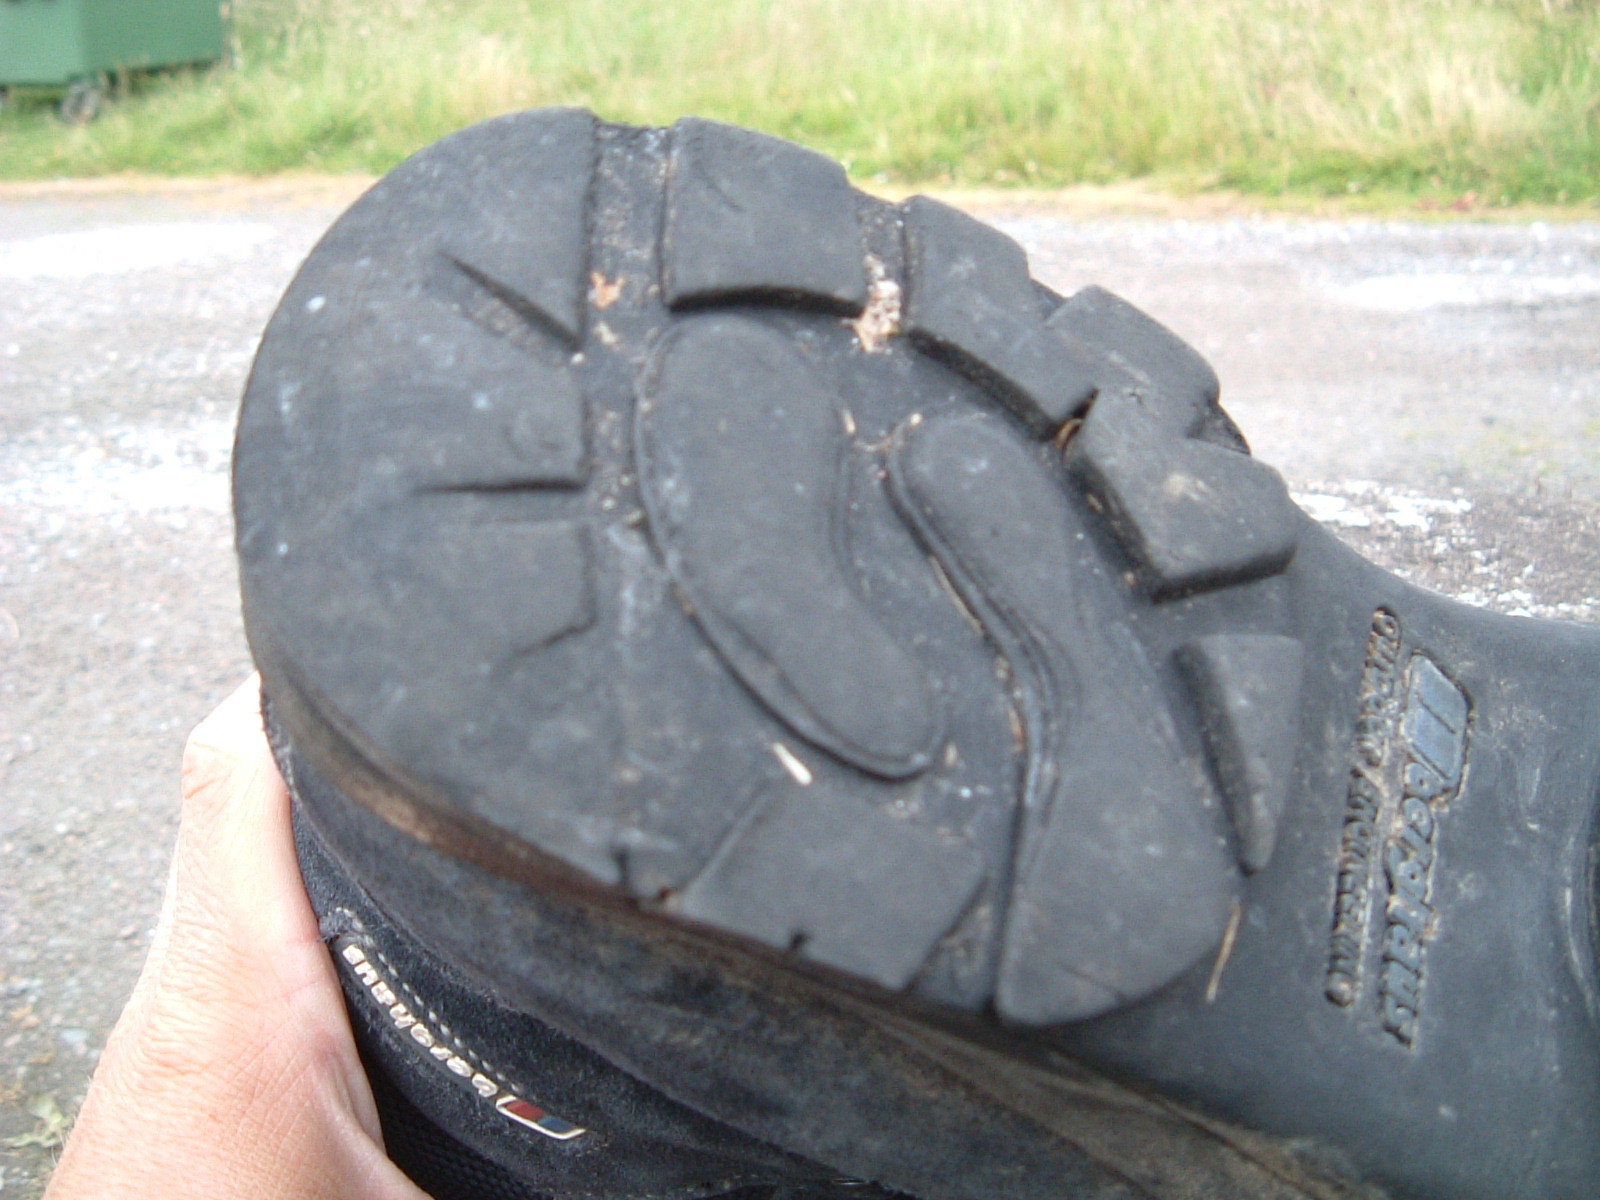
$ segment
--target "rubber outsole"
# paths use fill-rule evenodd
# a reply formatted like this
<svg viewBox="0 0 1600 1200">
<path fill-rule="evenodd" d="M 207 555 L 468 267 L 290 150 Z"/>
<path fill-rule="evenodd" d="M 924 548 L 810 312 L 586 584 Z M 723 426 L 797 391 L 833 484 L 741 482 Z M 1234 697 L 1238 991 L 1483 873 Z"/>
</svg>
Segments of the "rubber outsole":
<svg viewBox="0 0 1600 1200">
<path fill-rule="evenodd" d="M 1561 1062 L 1560 1104 L 1591 1097 L 1570 1064 L 1595 1058 L 1593 959 L 1585 903 L 1595 780 L 1590 636 L 1469 615 L 1362 565 L 1308 521 L 1219 408 L 1216 375 L 1178 336 L 1098 287 L 1064 299 L 1033 281 L 1015 242 L 923 196 L 893 206 L 854 192 L 836 163 L 776 139 L 700 120 L 642 131 L 555 109 L 498 119 L 444 139 L 388 175 L 329 232 L 295 280 L 263 342 L 241 418 L 234 482 L 247 627 L 269 696 L 346 792 L 432 841 L 505 839 L 547 884 L 871 989 L 1024 1030 L 1100 1020 L 1052 1038 L 1131 1076 L 1261 1128 L 1337 1139 L 1352 1120 L 1327 1098 L 1296 1098 L 1202 1041 L 1264 1023 L 1275 1046 L 1298 1021 L 1309 1046 L 1279 1055 L 1291 1081 L 1326 1071 L 1316 1053 L 1374 1064 L 1359 1088 L 1361 1169 L 1408 1183 L 1440 1178 L 1449 1129 L 1433 1129 L 1418 1166 L 1388 1167 L 1403 1141 L 1373 1130 L 1419 1096 L 1458 1123 L 1471 1071 L 1418 1067 L 1423 1049 L 1496 1026 L 1473 1002 L 1433 998 L 1453 931 L 1528 937 L 1535 986 L 1513 1006 Z M 1538 779 L 1524 808 L 1548 823 L 1529 851 L 1564 864 L 1535 890 L 1568 910 L 1473 907 L 1483 879 L 1507 874 L 1485 797 L 1468 835 L 1440 850 L 1475 758 Z M 1545 1196 L 1600 1177 L 1600 1131 L 1539 1101 L 1552 1157 L 1535 1170 L 1500 1131 L 1494 1178 Z M 1515 1069 L 1518 1096 L 1550 1087 L 1548 1071 Z M 1216 1003 L 1223 975 L 1253 981 L 1235 1005 Z M 1462 987 L 1482 960 L 1463 945 Z M 1436 851 L 1464 872 L 1442 883 Z M 1467 889 L 1441 918 L 1446 888 Z"/>
<path fill-rule="evenodd" d="M 314 439 L 316 540 L 295 529 L 280 492 L 275 533 L 246 526 L 240 544 L 305 611 L 273 622 L 324 663 L 316 690 L 389 760 L 544 851 L 645 902 L 897 989 L 928 968 L 985 883 L 994 928 L 977 935 L 998 974 L 960 999 L 1033 1024 L 1082 1018 L 1150 992 L 1218 945 L 1238 882 L 1213 791 L 1182 758 L 1153 674 L 1126 628 L 1124 588 L 1105 565 L 1083 573 L 1072 541 L 1087 536 L 1036 450 L 1113 383 L 1127 413 L 1089 412 L 1071 455 L 1155 589 L 1195 589 L 1273 574 L 1291 554 L 1299 520 L 1276 476 L 1234 448 L 1188 440 L 1215 400 L 1211 374 L 1168 333 L 1102 292 L 1062 307 L 1033 283 L 1015 243 L 948 207 L 919 198 L 899 213 L 857 197 L 835 164 L 784 142 L 703 121 L 684 121 L 665 138 L 602 130 L 586 113 L 567 112 L 493 122 L 450 140 L 382 183 L 318 252 L 328 272 L 291 318 L 303 357 L 258 371 L 251 391 L 279 397 L 247 413 L 241 442 Z M 890 493 L 909 533 L 890 581 L 998 619 L 961 640 L 1018 678 L 989 692 L 988 757 L 1013 758 L 992 736 L 1018 713 L 1030 783 L 1021 799 L 991 797 L 999 838 L 967 838 L 952 810 L 908 819 L 936 790 L 972 790 L 957 766 L 966 730 L 948 729 L 936 681 L 866 597 L 849 524 L 871 442 L 892 442 Z M 650 762 L 677 694 L 628 732 L 630 696 L 613 707 L 547 687 L 575 654 L 626 671 L 625 656 L 675 653 L 691 671 L 731 675 L 683 726 L 667 771 Z M 861 319 L 874 286 L 915 346 L 997 391 L 1005 418 L 963 415 L 971 392 L 894 339 L 868 346 L 852 323 L 790 314 L 813 309 Z M 642 322 L 656 326 L 631 431 L 586 382 Z M 605 202 L 606 189 L 660 171 L 659 206 Z M 329 429 L 297 397 L 331 389 L 346 398 Z M 624 632 L 633 619 L 677 624 L 675 648 Z M 632 558 L 616 611 L 603 538 Z M 659 249 L 593 233 L 609 220 L 660 238 Z M 1191 482 L 1191 493 L 1148 502 L 1150 474 Z M 1000 464 L 961 492 L 953 474 L 985 454 Z M 625 248 L 660 258 L 645 275 L 606 261 Z M 801 760 L 818 751 L 842 768 L 823 780 Z M 1000 514 L 1008 544 L 983 543 L 982 524 Z M 631 758 L 648 780 L 612 789 Z M 334 287 L 359 286 L 364 303 L 353 313 Z M 548 802 L 525 803 L 527 780 L 549 790 Z M 679 692 L 672 664 L 645 666 Z M 1156 390 L 1139 357 L 1175 385 Z M 1083 709 L 1062 745 L 1068 703 Z M 365 349 L 323 359 L 326 343 Z M 1087 339 L 1119 336 L 1114 355 Z M 387 633 L 400 618 L 420 640 Z"/>
</svg>

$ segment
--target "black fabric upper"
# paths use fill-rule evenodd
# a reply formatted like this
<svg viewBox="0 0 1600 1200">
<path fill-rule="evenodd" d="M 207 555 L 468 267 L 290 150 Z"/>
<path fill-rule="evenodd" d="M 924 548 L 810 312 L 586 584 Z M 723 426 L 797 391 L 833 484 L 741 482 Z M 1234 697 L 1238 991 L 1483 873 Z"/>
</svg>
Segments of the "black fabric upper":
<svg viewBox="0 0 1600 1200">
<path fill-rule="evenodd" d="M 319 834 L 303 805 L 296 805 L 295 832 L 303 877 L 328 941 L 352 939 L 382 964 L 392 986 L 402 983 L 457 1039 L 500 1068 L 521 1095 L 590 1131 L 569 1141 L 557 1141 L 509 1120 L 403 1034 L 343 961 L 338 964 L 352 1025 L 383 1113 L 390 1155 L 441 1200 L 456 1196 L 492 1200 L 693 1200 L 752 1188 L 799 1187 L 825 1190 L 839 1172 L 763 1143 L 662 1096 L 586 1047 L 525 1013 L 516 1012 L 433 956 L 376 907 Z M 318 785 L 305 769 L 288 772 L 299 788 Z M 560 1102 L 581 1093 L 581 1112 Z M 849 1188 L 852 1197 L 864 1195 L 860 1185 Z"/>
</svg>

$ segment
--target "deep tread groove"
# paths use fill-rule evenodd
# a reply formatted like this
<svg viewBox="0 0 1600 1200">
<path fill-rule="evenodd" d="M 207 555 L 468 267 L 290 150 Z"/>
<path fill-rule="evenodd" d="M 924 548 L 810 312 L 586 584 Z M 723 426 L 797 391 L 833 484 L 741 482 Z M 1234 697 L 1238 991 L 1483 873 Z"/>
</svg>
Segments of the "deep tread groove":
<svg viewBox="0 0 1600 1200">
<path fill-rule="evenodd" d="M 478 326 L 553 364 L 561 363 L 578 343 L 575 332 L 508 285 L 449 251 L 441 251 L 438 255 L 443 268 L 430 278 L 431 288 L 440 299 Z"/>
</svg>

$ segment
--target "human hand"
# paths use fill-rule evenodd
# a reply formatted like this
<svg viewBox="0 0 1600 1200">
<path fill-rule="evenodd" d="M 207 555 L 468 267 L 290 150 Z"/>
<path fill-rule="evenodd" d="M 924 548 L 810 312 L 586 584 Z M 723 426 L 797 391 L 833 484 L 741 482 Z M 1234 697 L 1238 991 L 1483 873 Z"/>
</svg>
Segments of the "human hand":
<svg viewBox="0 0 1600 1200">
<path fill-rule="evenodd" d="M 131 998 L 111 1034 L 74 1129 L 46 1193 L 46 1200 L 232 1200 L 311 1200 L 427 1200 L 384 1154 L 376 1109 L 353 1042 L 337 979 L 301 880 L 292 838 L 289 800 L 261 727 L 258 678 L 252 677 L 192 732 L 184 754 L 182 819 L 166 899 L 151 950 Z"/>
</svg>

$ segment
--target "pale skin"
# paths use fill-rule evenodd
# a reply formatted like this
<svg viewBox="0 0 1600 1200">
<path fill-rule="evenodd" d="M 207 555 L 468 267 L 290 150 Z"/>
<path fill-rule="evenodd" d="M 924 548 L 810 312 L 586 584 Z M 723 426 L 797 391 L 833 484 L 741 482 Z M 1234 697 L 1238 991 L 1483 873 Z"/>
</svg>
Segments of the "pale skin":
<svg viewBox="0 0 1600 1200">
<path fill-rule="evenodd" d="M 257 679 L 250 679 L 192 732 L 183 758 L 181 826 L 162 916 L 142 975 L 106 1046 L 45 1200 L 314 1200 L 428 1200 L 385 1156 L 372 1095 L 358 1059 L 334 970 L 302 883 L 292 843 L 289 799 L 262 732 Z"/>
</svg>

